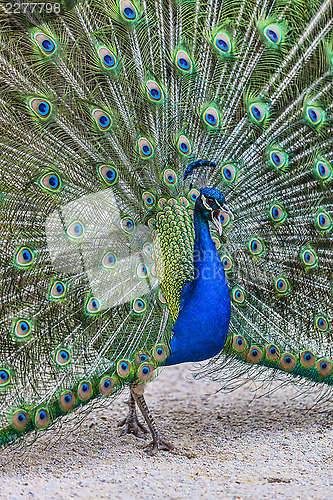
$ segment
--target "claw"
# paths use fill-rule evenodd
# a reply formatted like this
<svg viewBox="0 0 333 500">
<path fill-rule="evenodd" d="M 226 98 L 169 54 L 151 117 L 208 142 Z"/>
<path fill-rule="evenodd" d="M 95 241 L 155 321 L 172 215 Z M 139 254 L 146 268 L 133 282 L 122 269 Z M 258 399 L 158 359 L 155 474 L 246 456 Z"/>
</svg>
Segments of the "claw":
<svg viewBox="0 0 333 500">
<path fill-rule="evenodd" d="M 124 427 L 125 427 L 123 432 L 121 435 L 123 436 L 129 434 L 131 434 L 139 438 L 145 439 L 145 434 L 149 432 L 147 428 L 142 424 L 139 421 L 137 417 L 136 412 L 133 416 L 133 414 L 129 414 L 117 424 L 117 428 Z"/>
<path fill-rule="evenodd" d="M 152 441 L 145 447 L 145 449 L 150 455 L 154 455 L 158 453 L 159 450 L 167 451 L 171 451 L 176 447 L 171 443 L 170 443 L 164 439 L 161 435 L 157 435 L 159 436 L 154 437 Z"/>
</svg>

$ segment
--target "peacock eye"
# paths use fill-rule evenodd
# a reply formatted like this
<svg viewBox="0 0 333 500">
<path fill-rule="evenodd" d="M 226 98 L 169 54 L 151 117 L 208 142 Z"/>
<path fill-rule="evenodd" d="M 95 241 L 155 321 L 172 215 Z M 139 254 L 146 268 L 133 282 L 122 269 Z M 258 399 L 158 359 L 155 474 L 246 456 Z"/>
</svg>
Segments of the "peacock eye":
<svg viewBox="0 0 333 500">
<path fill-rule="evenodd" d="M 215 203 L 215 200 L 212 198 L 206 198 L 207 203 L 210 207 L 211 206 Z"/>
</svg>

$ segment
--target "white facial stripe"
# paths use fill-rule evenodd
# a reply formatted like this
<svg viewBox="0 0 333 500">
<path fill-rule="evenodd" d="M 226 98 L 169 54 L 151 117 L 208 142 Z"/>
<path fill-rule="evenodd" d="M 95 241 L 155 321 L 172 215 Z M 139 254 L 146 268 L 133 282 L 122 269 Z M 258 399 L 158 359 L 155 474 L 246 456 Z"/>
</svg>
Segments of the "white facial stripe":
<svg viewBox="0 0 333 500">
<path fill-rule="evenodd" d="M 201 195 L 201 199 L 203 204 L 207 210 L 211 211 L 213 210 L 212 207 L 211 207 L 206 203 L 205 196 L 203 195 Z"/>
</svg>

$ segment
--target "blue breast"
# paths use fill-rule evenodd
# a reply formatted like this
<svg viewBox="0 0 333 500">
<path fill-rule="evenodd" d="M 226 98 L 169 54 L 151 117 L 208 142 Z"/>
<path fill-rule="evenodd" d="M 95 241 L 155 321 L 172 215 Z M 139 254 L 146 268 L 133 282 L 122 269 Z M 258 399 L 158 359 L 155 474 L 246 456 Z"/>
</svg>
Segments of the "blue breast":
<svg viewBox="0 0 333 500">
<path fill-rule="evenodd" d="M 230 318 L 230 300 L 228 288 L 222 264 L 209 233 L 208 223 L 202 223 L 200 228 L 196 228 L 196 237 L 194 249 L 194 254 L 199 258 L 194 262 L 195 276 L 193 281 L 184 287 L 182 291 L 180 310 L 178 317 L 174 325 L 170 346 L 171 354 L 167 360 L 166 365 L 172 365 L 189 361 L 196 362 L 211 358 L 220 352 L 224 346 L 228 330 Z"/>
</svg>

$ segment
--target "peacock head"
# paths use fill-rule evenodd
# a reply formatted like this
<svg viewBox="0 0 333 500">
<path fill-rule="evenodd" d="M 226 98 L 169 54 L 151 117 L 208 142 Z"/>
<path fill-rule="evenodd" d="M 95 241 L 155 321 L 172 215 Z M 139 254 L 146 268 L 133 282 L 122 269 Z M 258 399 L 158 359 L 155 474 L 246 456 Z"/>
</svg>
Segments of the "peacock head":
<svg viewBox="0 0 333 500">
<path fill-rule="evenodd" d="M 212 188 L 205 187 L 200 189 L 200 194 L 197 198 L 195 205 L 195 209 L 200 213 L 202 218 L 207 221 L 212 221 L 217 228 L 220 236 L 222 235 L 222 225 L 220 217 L 222 211 L 228 213 L 232 220 L 234 217 L 232 213 L 228 207 L 225 202 L 225 198 L 221 192 L 216 189 Z"/>
</svg>

